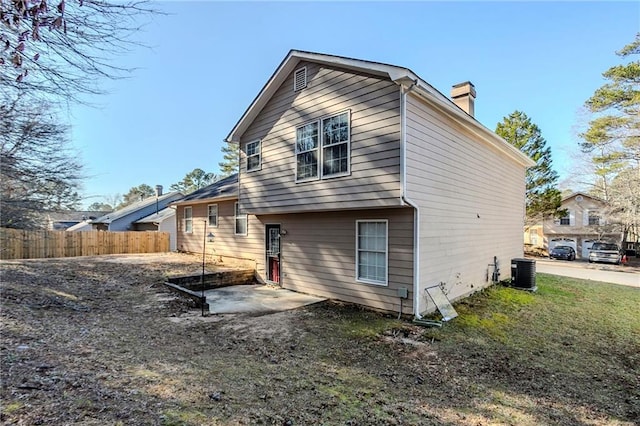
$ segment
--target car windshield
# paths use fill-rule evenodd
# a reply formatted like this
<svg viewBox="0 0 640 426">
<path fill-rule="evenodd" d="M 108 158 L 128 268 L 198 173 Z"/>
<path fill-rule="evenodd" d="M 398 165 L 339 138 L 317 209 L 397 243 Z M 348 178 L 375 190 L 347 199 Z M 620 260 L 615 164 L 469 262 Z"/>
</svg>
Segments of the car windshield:
<svg viewBox="0 0 640 426">
<path fill-rule="evenodd" d="M 618 251 L 618 248 L 616 244 L 600 243 L 594 243 L 592 247 L 592 250 L 601 250 L 614 251 Z"/>
</svg>

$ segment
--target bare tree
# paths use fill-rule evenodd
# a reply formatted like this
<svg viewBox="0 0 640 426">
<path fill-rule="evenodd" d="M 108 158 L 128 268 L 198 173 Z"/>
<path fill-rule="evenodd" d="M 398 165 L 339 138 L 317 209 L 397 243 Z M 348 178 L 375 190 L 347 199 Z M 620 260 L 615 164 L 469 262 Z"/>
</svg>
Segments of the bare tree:
<svg viewBox="0 0 640 426">
<path fill-rule="evenodd" d="M 0 82 L 0 93 L 5 99 L 19 93 L 34 96 L 79 101 L 82 94 L 96 94 L 104 92 L 98 83 L 105 78 L 119 78 L 125 76 L 130 70 L 114 64 L 113 58 L 127 51 L 137 43 L 133 36 L 142 27 L 142 18 L 154 12 L 145 1 L 130 1 L 76 0 L 71 1 L 59 0 L 51 4 L 44 0 L 0 0 Z"/>
<path fill-rule="evenodd" d="M 0 226 L 18 228 L 30 228 L 39 226 L 42 213 L 76 208 L 80 198 L 78 193 L 83 176 L 81 163 L 69 146 L 68 139 L 68 126 L 59 124 L 46 102 L 37 104 L 18 99 L 9 104 L 0 106 L 0 210 L 1 214 Z"/>
</svg>

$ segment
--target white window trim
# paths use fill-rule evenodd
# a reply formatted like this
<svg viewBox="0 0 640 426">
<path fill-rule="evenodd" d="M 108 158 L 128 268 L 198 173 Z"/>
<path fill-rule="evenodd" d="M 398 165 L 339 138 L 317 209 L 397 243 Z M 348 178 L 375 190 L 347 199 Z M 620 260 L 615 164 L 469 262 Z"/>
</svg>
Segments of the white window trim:
<svg viewBox="0 0 640 426">
<path fill-rule="evenodd" d="M 241 236 L 246 236 L 248 233 L 248 216 L 247 214 L 241 215 L 236 215 L 239 210 L 239 203 L 235 201 L 234 206 L 234 235 Z M 240 219 L 244 219 L 245 223 L 245 233 L 238 233 L 237 230 L 237 221 Z"/>
<path fill-rule="evenodd" d="M 338 178 L 351 175 L 351 135 L 352 131 L 351 114 L 350 108 L 339 112 L 325 115 L 317 119 L 308 121 L 296 127 L 296 145 L 295 150 L 294 165 L 296 172 L 296 183 Z M 339 174 L 324 175 L 323 171 L 324 151 L 324 140 L 322 128 L 322 124 L 323 120 L 344 114 L 345 112 L 347 114 L 348 128 L 348 138 L 346 142 L 347 148 L 347 171 Z M 318 135 L 318 147 L 316 148 L 318 151 L 318 168 L 316 177 L 302 178 L 298 178 L 297 170 L 297 156 L 303 152 L 298 152 L 297 145 L 297 129 L 313 123 L 317 123 Z"/>
<path fill-rule="evenodd" d="M 389 227 L 387 219 L 365 219 L 361 220 L 356 220 L 355 237 L 356 241 L 355 242 L 355 278 L 356 282 L 380 286 L 388 286 L 389 266 Z M 384 282 L 366 279 L 362 279 L 358 277 L 359 253 L 359 223 L 370 223 L 372 222 L 381 222 L 385 223 L 385 238 L 386 242 L 385 253 L 385 270 L 386 270 Z"/>
<path fill-rule="evenodd" d="M 187 206 L 185 207 L 184 208 L 184 227 L 183 232 L 185 233 L 192 234 L 193 232 L 193 210 L 191 206 Z M 187 221 L 190 220 L 191 222 L 191 230 L 187 230 Z M 190 211 L 190 217 L 187 217 L 187 210 Z"/>
<path fill-rule="evenodd" d="M 245 153 L 248 152 L 248 145 L 258 143 L 259 145 L 258 153 L 250 155 L 246 154 L 246 167 L 247 173 L 249 173 L 261 170 L 262 166 L 262 157 L 261 153 L 262 149 L 262 141 L 260 139 L 248 142 L 247 143 L 245 147 Z M 249 169 L 249 159 L 250 157 L 254 157 L 257 156 L 259 160 L 258 164 L 255 168 Z"/>
<path fill-rule="evenodd" d="M 207 226 L 213 228 L 217 228 L 218 226 L 218 213 L 219 211 L 218 204 L 210 204 L 208 205 L 207 206 Z M 215 216 L 216 220 L 214 225 L 211 224 L 210 219 L 211 219 L 210 210 L 211 207 L 215 207 L 216 212 Z"/>
</svg>

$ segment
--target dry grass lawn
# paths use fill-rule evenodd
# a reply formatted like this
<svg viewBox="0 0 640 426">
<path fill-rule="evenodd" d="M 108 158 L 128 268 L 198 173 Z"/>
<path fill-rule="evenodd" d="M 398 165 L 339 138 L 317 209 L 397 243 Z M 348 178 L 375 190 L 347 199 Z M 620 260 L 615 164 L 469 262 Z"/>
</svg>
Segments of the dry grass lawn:
<svg viewBox="0 0 640 426">
<path fill-rule="evenodd" d="M 231 425 L 250 424 L 301 425 L 383 425 L 631 425 L 640 423 L 640 290 L 608 284 L 538 275 L 539 292 L 533 295 L 497 285 L 456 305 L 461 315 L 440 329 L 427 329 L 354 307 L 329 303 L 264 316 L 234 315 L 202 317 L 198 308 L 166 291 L 161 284 L 171 274 L 198 273 L 199 259 L 185 255 L 169 254 L 161 256 L 114 256 L 1 262 L 0 348 L 2 370 L 0 423 L 22 425 Z"/>
</svg>

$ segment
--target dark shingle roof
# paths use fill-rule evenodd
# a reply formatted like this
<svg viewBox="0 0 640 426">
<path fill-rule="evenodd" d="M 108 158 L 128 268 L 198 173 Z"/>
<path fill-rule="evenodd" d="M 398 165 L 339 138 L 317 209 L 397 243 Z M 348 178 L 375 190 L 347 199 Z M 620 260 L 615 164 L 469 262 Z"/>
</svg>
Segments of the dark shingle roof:
<svg viewBox="0 0 640 426">
<path fill-rule="evenodd" d="M 218 198 L 228 198 L 237 197 L 238 193 L 238 174 L 234 174 L 193 192 L 178 200 L 177 203 L 183 203 L 187 201 L 201 201 Z"/>
</svg>

